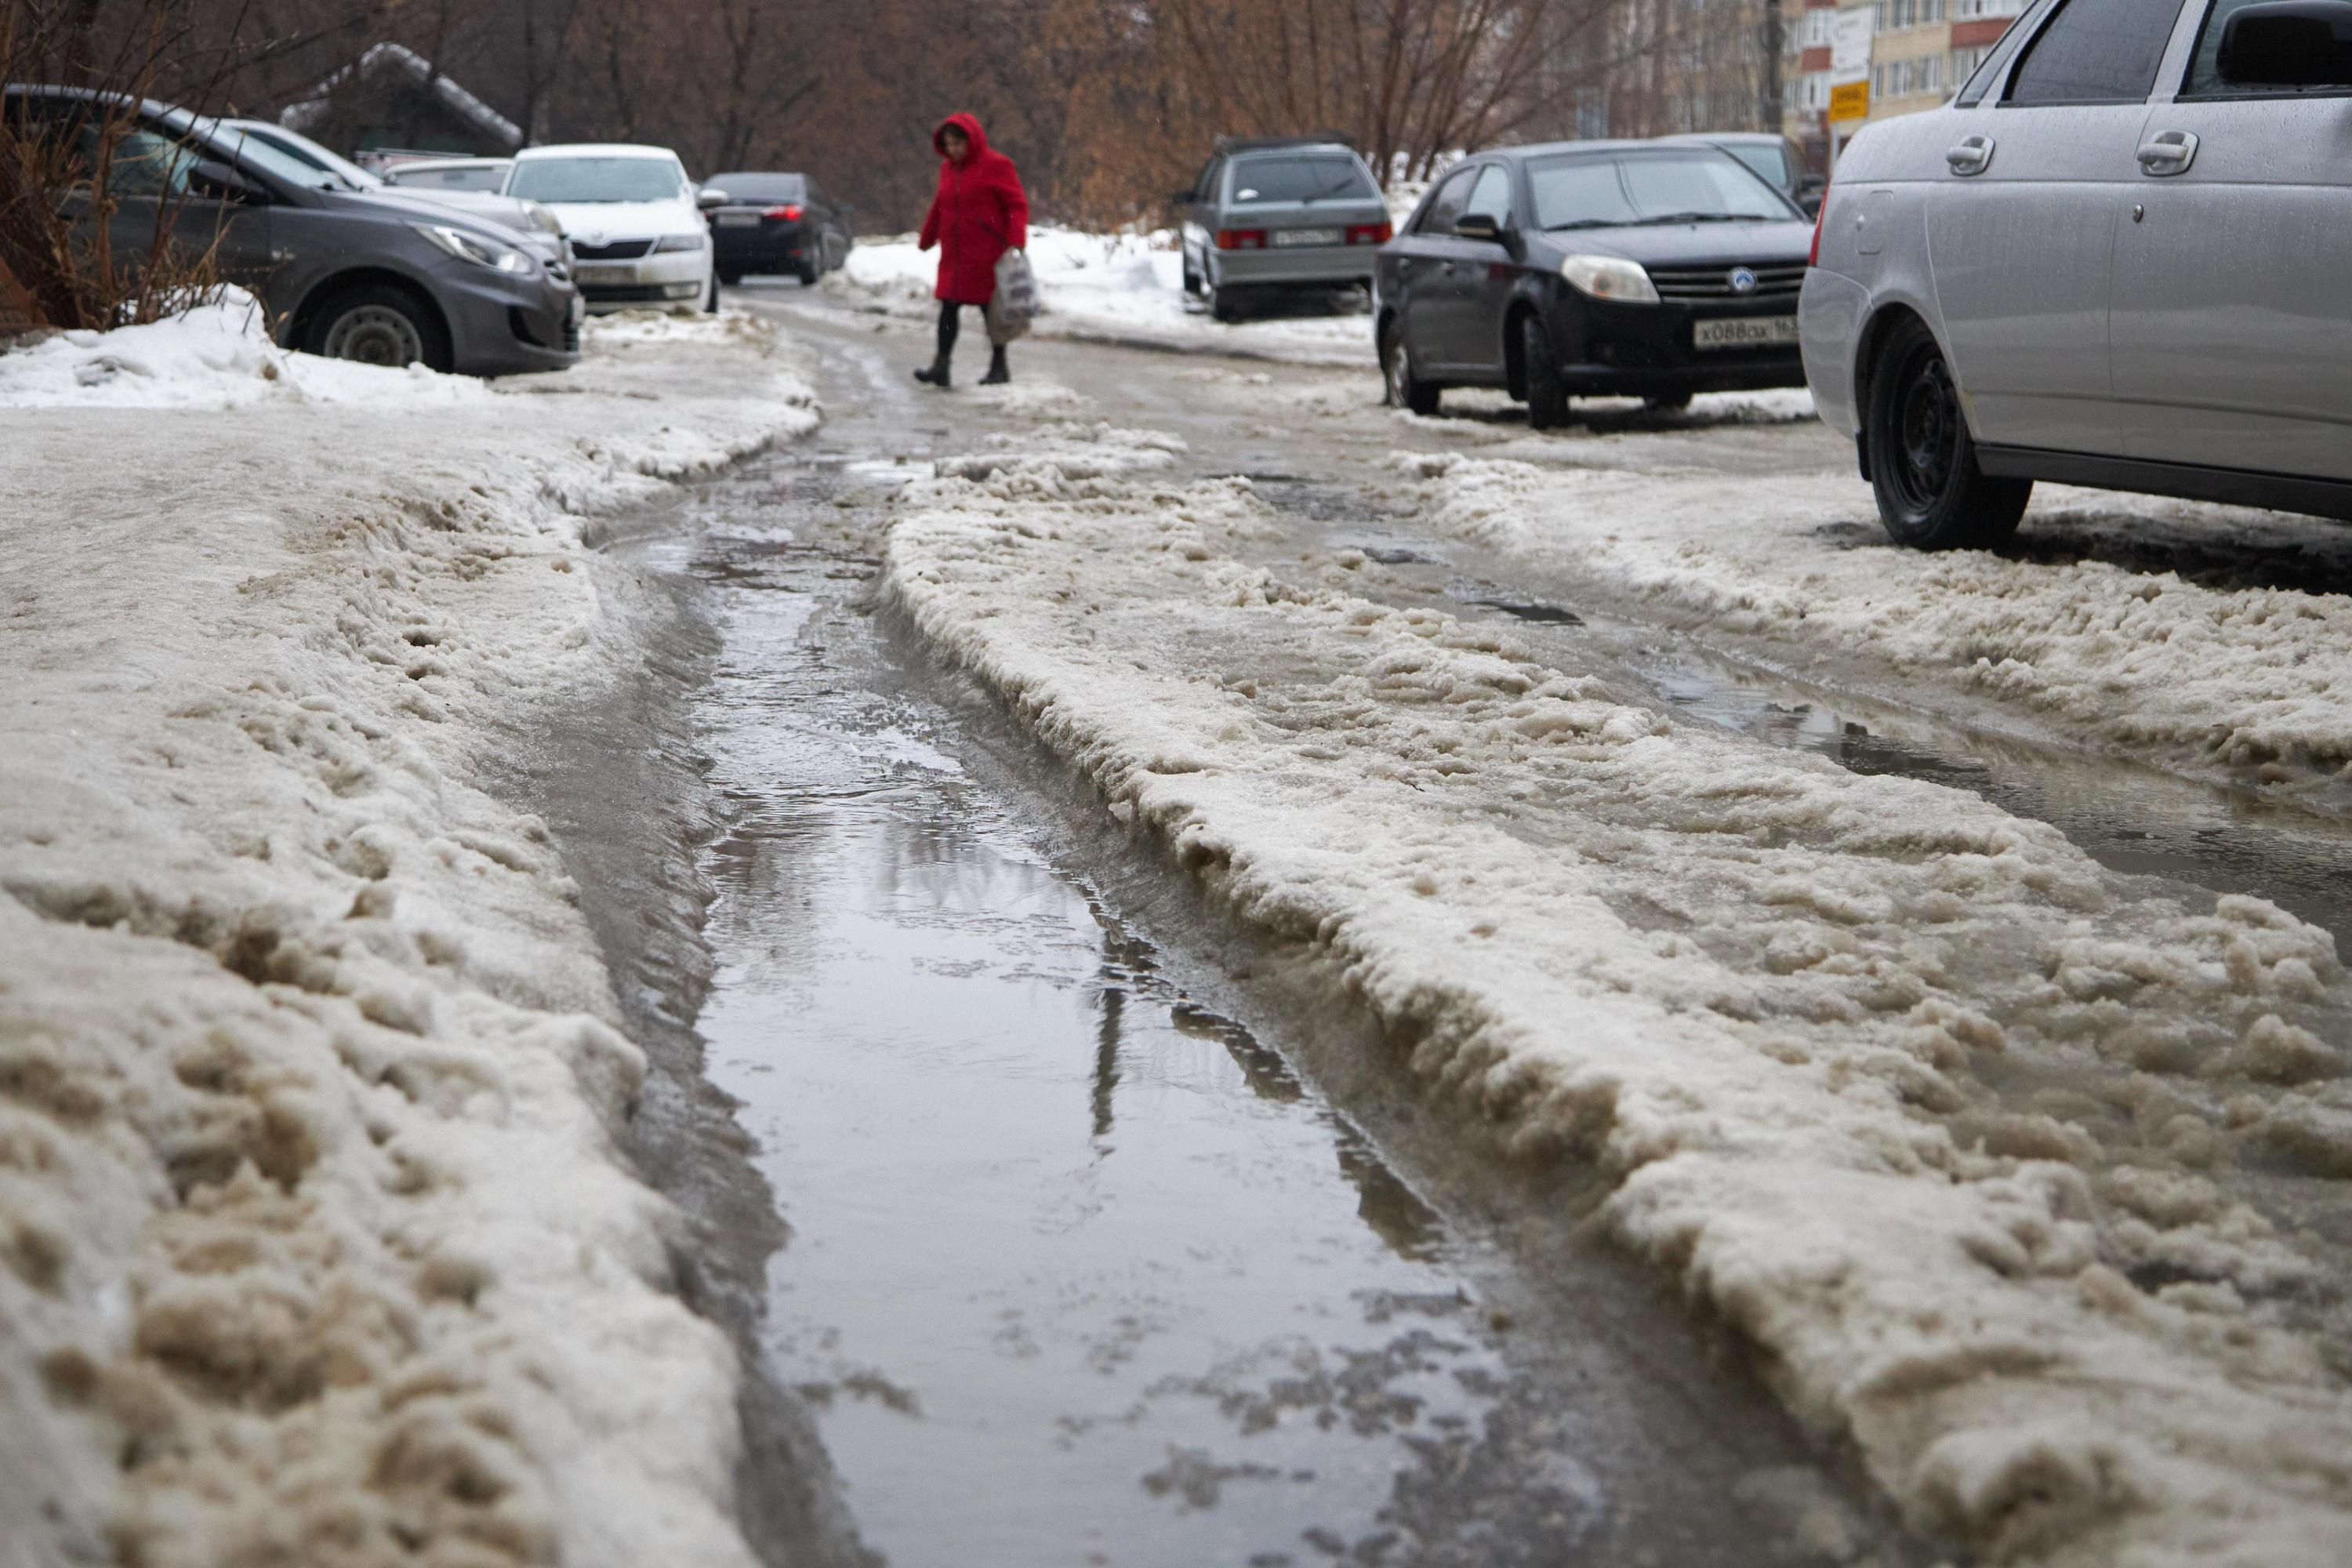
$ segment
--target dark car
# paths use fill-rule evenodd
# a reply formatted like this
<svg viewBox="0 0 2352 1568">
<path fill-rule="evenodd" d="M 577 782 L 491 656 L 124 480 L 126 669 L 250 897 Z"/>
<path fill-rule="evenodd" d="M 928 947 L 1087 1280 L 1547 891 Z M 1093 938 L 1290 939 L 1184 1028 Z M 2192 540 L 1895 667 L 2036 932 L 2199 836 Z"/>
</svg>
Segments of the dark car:
<svg viewBox="0 0 2352 1568">
<path fill-rule="evenodd" d="M 810 286 L 844 264 L 853 244 L 847 210 L 831 200 L 803 174 L 741 172 L 713 174 L 702 183 L 706 189 L 723 192 L 729 199 L 710 215 L 719 280 L 731 285 L 751 273 L 790 273 Z"/>
<path fill-rule="evenodd" d="M 259 297 L 281 344 L 315 353 L 388 365 L 421 363 L 437 370 L 483 375 L 567 368 L 577 361 L 582 306 L 556 236 L 514 230 L 395 192 L 354 190 L 341 176 L 227 125 L 152 100 L 105 100 L 81 89 L 10 85 L 1 111 L 32 137 L 57 139 L 82 164 L 92 163 L 101 121 L 119 116 L 125 126 L 110 157 L 109 243 L 113 257 L 131 259 L 153 252 L 159 226 L 189 249 L 212 252 L 222 277 Z"/>
<path fill-rule="evenodd" d="M 1811 239 L 1811 225 L 1790 201 L 1729 154 L 1707 146 L 1597 141 L 1511 149 L 1472 156 L 1432 187 L 1401 235 L 1380 250 L 1376 276 L 1376 336 L 1391 403 L 1427 415 L 1448 386 L 1502 387 L 1528 405 L 1530 424 L 1546 429 L 1564 423 L 1571 396 L 1638 396 L 1659 407 L 1682 407 L 1695 393 L 1804 385 L 1795 313 Z"/>
</svg>

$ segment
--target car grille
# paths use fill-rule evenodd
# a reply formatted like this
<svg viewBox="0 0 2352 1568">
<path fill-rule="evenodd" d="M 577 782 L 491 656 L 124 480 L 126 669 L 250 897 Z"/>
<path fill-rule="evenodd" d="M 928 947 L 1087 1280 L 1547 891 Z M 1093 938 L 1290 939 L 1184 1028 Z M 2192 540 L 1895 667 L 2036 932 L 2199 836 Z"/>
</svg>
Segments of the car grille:
<svg viewBox="0 0 2352 1568">
<path fill-rule="evenodd" d="M 1806 268 L 1804 262 L 1746 263 L 1746 268 L 1756 276 L 1757 286 L 1746 294 L 1735 290 L 1731 276 L 1742 264 L 1730 263 L 1674 267 L 1651 266 L 1647 269 L 1663 300 L 1685 302 L 1792 303 L 1801 289 Z"/>
<path fill-rule="evenodd" d="M 636 239 L 601 245 L 590 245 L 574 242 L 573 248 L 575 259 L 597 261 L 635 259 L 646 256 L 651 250 L 653 243 L 650 239 Z"/>
</svg>

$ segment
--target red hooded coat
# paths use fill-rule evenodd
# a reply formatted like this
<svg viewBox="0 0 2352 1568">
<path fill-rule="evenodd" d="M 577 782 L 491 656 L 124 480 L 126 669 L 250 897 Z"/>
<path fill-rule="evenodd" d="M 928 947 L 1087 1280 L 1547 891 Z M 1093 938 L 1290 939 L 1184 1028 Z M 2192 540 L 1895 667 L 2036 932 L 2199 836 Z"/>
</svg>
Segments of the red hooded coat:
<svg viewBox="0 0 2352 1568">
<path fill-rule="evenodd" d="M 1028 202 L 1012 160 L 991 149 L 979 121 L 970 113 L 957 113 L 945 120 L 934 132 L 934 147 L 940 147 L 944 132 L 950 127 L 961 130 L 971 143 L 963 163 L 943 162 L 938 190 L 920 233 L 920 247 L 926 251 L 938 244 L 941 252 L 935 297 L 944 301 L 984 306 L 994 295 L 996 262 L 1010 249 L 1025 248 Z"/>
</svg>

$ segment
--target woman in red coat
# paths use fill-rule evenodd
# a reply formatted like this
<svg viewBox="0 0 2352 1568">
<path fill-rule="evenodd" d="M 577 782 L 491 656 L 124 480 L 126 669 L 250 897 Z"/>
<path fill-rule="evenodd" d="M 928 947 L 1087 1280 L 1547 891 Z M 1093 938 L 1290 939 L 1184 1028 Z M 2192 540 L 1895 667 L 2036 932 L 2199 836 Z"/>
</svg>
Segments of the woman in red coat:
<svg viewBox="0 0 2352 1568">
<path fill-rule="evenodd" d="M 980 121 L 967 112 L 950 116 L 936 129 L 932 142 L 943 159 L 937 193 L 919 235 L 924 251 L 938 244 L 941 253 L 935 295 L 941 301 L 936 359 L 931 366 L 915 371 L 916 378 L 943 389 L 950 385 L 950 361 L 959 334 L 961 308 L 968 303 L 984 308 L 994 295 L 996 264 L 1007 251 L 1025 248 L 1028 202 L 1013 161 L 990 148 Z M 984 385 L 1010 382 L 1004 346 L 995 344 Z"/>
</svg>

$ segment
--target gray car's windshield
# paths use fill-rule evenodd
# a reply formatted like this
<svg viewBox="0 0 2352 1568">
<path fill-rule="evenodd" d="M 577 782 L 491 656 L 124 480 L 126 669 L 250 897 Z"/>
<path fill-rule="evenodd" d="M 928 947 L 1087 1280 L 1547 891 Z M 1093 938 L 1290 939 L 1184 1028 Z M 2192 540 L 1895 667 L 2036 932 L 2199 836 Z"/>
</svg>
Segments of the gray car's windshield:
<svg viewBox="0 0 2352 1568">
<path fill-rule="evenodd" d="M 1788 188 L 1792 183 L 1784 148 L 1778 145 L 1736 144 L 1724 149 L 1766 181 L 1782 189 Z"/>
<path fill-rule="evenodd" d="M 337 190 L 358 189 L 334 170 L 300 156 L 234 125 L 215 121 L 199 121 L 199 129 L 217 138 L 222 144 L 232 151 L 237 162 L 289 184 L 304 188 Z"/>
<path fill-rule="evenodd" d="M 1236 164 L 1233 175 L 1234 201 L 1244 204 L 1295 203 L 1339 199 L 1378 200 L 1379 192 L 1353 158 L 1328 155 L 1251 160 Z"/>
<path fill-rule="evenodd" d="M 529 160 L 516 164 L 507 195 L 552 204 L 628 203 L 669 200 L 684 195 L 685 182 L 679 165 L 667 159 L 637 156 L 583 156 Z"/>
<path fill-rule="evenodd" d="M 1654 153 L 1620 158 L 1567 156 L 1531 163 L 1528 173 L 1535 227 L 1549 230 L 1587 227 L 1759 220 L 1801 220 L 1802 215 L 1783 196 L 1738 163 L 1717 152 L 1693 150 L 1687 153 Z"/>
</svg>

